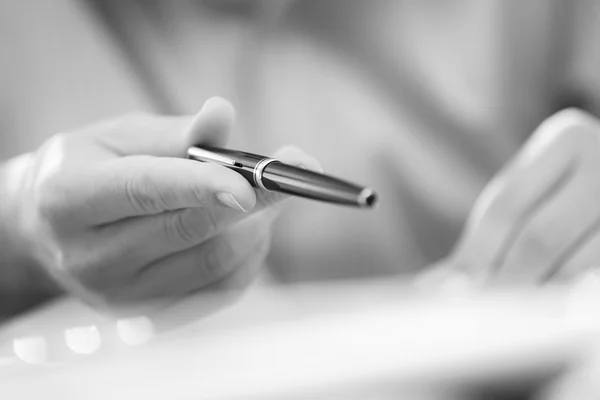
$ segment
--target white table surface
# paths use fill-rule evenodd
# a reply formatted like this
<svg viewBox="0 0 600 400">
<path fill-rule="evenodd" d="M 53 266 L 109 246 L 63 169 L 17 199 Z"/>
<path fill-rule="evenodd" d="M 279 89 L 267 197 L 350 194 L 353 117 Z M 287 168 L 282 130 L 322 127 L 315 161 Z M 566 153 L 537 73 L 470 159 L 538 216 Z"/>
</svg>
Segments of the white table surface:
<svg viewBox="0 0 600 400">
<path fill-rule="evenodd" d="M 78 398 L 303 398 L 301 394 L 347 390 L 354 393 L 397 385 L 410 385 L 421 382 L 462 382 L 541 374 L 577 360 L 593 349 L 600 330 L 597 310 L 600 303 L 596 297 L 575 295 L 568 290 L 510 291 L 482 295 L 429 296 L 417 295 L 397 282 L 370 282 L 350 285 L 312 285 L 289 288 L 256 286 L 233 306 L 179 329 L 156 336 L 146 344 L 131 346 L 113 319 L 101 316 L 72 299 L 63 300 L 16 321 L 1 331 L 0 376 L 3 392 L 31 399 L 49 392 L 61 399 Z M 76 328 L 87 329 L 91 348 L 68 342 L 65 330 Z M 93 354 L 76 354 L 83 349 Z"/>
</svg>

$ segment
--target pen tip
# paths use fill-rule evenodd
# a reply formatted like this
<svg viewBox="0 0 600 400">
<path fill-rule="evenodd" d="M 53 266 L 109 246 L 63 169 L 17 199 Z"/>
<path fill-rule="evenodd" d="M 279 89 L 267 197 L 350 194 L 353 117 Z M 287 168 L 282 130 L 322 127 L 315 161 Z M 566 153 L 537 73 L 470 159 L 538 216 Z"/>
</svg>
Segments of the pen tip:
<svg viewBox="0 0 600 400">
<path fill-rule="evenodd" d="M 372 208 L 376 206 L 378 202 L 378 198 L 375 192 L 368 188 L 364 188 L 361 192 L 358 200 L 361 207 L 370 208 Z"/>
</svg>

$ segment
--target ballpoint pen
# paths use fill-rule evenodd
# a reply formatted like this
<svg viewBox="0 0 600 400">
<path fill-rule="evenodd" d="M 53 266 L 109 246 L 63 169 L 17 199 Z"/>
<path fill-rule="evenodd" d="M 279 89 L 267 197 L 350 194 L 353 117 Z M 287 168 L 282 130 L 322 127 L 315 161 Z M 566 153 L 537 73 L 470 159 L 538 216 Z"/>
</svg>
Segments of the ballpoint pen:
<svg viewBox="0 0 600 400">
<path fill-rule="evenodd" d="M 275 159 L 264 156 L 236 150 L 204 146 L 193 146 L 188 149 L 187 154 L 188 158 L 193 160 L 220 164 L 241 174 L 252 186 L 267 191 L 279 192 L 291 195 L 337 204 L 366 208 L 373 208 L 377 203 L 378 199 L 376 194 L 373 190 L 336 178 L 287 164 Z"/>
</svg>

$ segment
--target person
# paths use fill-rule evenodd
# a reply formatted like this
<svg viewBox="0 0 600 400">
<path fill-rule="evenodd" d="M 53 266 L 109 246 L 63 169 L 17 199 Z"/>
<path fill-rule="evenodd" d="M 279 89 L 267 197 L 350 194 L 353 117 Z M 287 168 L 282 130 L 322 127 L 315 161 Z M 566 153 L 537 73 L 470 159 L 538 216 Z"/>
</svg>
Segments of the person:
<svg viewBox="0 0 600 400">
<path fill-rule="evenodd" d="M 171 114 L 192 114 L 198 104 L 215 93 L 233 99 L 242 131 L 233 135 L 231 146 L 265 154 L 284 143 L 295 143 L 317 157 L 329 173 L 371 184 L 384 200 L 376 213 L 363 213 L 301 201 L 291 203 L 274 228 L 273 249 L 266 260 L 277 282 L 353 278 L 415 272 L 446 257 L 455 246 L 471 208 L 488 181 L 500 171 L 492 192 L 483 196 L 489 203 L 507 205 L 516 189 L 531 188 L 515 207 L 494 207 L 520 211 L 509 215 L 480 212 L 472 221 L 457 249 L 480 249 L 503 237 L 502 259 L 519 271 L 558 269 L 546 264 L 564 264 L 563 254 L 571 254 L 594 211 L 595 189 L 588 190 L 593 168 L 569 169 L 568 177 L 583 175 L 574 185 L 558 185 L 565 193 L 556 209 L 550 207 L 538 219 L 519 218 L 533 214 L 528 205 L 546 187 L 536 178 L 563 176 L 555 153 L 545 158 L 544 131 L 552 131 L 558 155 L 569 146 L 572 155 L 592 151 L 598 123 L 589 115 L 570 112 L 544 125 L 531 147 L 538 156 L 519 158 L 545 162 L 516 162 L 517 168 L 501 170 L 541 121 L 568 105 L 598 113 L 597 52 L 590 43 L 596 29 L 597 5 L 589 2 L 481 2 L 475 0 L 449 4 L 390 1 L 187 1 L 180 2 L 94 1 L 78 4 L 63 2 L 51 5 L 24 2 L 4 3 L 2 27 L 12 34 L 2 35 L 8 59 L 26 61 L 11 63 L 3 75 L 3 130 L 2 157 L 9 158 L 40 145 L 53 133 L 136 108 Z M 469 259 L 451 256 L 448 264 L 484 270 L 499 249 L 491 245 L 483 258 L 478 251 L 455 251 Z M 482 226 L 494 231 L 499 217 L 507 220 L 503 235 L 478 234 Z M 570 131 L 585 132 L 586 139 L 571 139 Z M 531 256 L 545 253 L 546 247 L 554 250 L 549 258 Z M 543 274 L 533 274 L 529 280 L 537 281 Z M 583 257 L 581 262 L 594 262 L 594 257 Z M 508 254 L 508 244 L 517 249 Z M 585 198 L 585 209 L 577 206 Z"/>
</svg>

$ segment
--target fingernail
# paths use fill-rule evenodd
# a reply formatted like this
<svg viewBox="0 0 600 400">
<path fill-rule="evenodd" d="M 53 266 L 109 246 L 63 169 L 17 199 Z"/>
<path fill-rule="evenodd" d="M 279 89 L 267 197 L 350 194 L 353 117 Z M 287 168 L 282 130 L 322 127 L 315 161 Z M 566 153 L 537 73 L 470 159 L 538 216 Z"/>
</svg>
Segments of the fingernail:
<svg viewBox="0 0 600 400">
<path fill-rule="evenodd" d="M 235 198 L 231 193 L 223 192 L 222 193 L 218 193 L 216 197 L 221 203 L 228 207 L 239 211 L 246 212 L 248 211 L 235 199 Z"/>
</svg>

